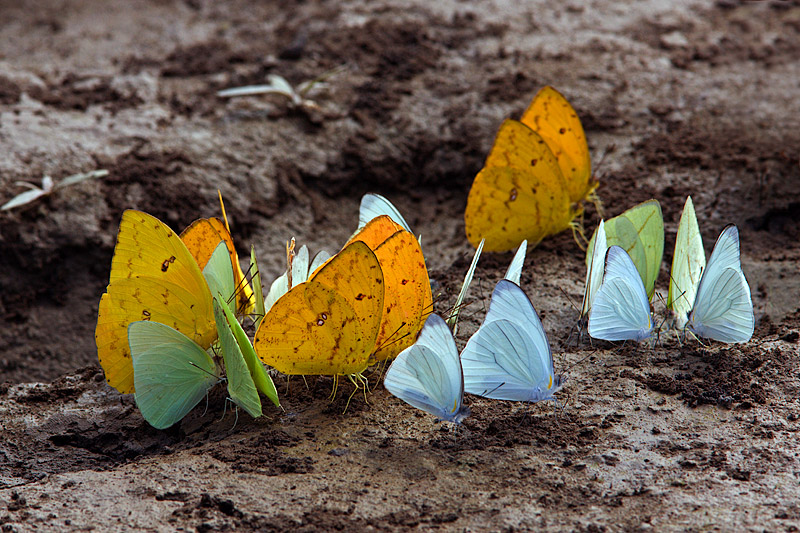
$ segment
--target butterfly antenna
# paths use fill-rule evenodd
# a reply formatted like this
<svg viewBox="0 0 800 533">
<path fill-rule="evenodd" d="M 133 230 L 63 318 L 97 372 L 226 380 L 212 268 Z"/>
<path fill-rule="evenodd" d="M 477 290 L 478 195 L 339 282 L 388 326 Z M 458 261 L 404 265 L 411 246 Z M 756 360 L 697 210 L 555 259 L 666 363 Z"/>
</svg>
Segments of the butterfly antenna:
<svg viewBox="0 0 800 533">
<path fill-rule="evenodd" d="M 488 398 L 488 394 L 490 394 L 494 392 L 500 388 L 505 385 L 506 382 L 503 382 L 490 390 L 484 390 L 479 396 Z"/>
<path fill-rule="evenodd" d="M 376 353 L 386 347 L 396 343 L 407 337 L 411 333 L 407 332 L 398 337 L 394 337 L 399 334 L 400 330 L 404 328 L 407 324 L 406 322 L 402 322 L 400 326 L 379 346 L 375 350 Z"/>
<path fill-rule="evenodd" d="M 221 192 L 218 188 L 218 195 L 222 214 L 226 229 L 227 229 L 228 233 L 230 233 L 230 229 L 223 200 L 222 197 Z"/>
<path fill-rule="evenodd" d="M 572 308 L 580 313 L 580 309 L 576 306 L 569 295 L 563 288 L 559 286 L 559 289 L 562 293 L 567 299 L 569 303 Z"/>
<path fill-rule="evenodd" d="M 568 374 L 573 368 L 582 363 L 587 359 L 591 357 L 599 352 L 599 350 L 594 350 L 594 351 L 590 353 L 578 361 L 569 366 L 569 367 L 562 372 L 562 374 Z"/>
</svg>

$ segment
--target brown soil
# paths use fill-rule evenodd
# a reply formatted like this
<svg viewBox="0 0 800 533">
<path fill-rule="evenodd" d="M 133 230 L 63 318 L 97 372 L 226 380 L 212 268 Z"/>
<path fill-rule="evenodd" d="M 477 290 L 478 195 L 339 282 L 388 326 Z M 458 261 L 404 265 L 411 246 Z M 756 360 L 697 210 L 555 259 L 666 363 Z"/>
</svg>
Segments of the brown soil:
<svg viewBox="0 0 800 533">
<path fill-rule="evenodd" d="M 799 280 L 800 240 L 800 6 L 794 1 L 759 2 L 583 3 L 352 2 L 74 1 L 0 4 L 0 203 L 21 191 L 13 182 L 107 168 L 109 177 L 65 188 L 22 209 L 0 214 L 0 503 L 3 531 L 54 530 L 471 530 L 788 530 L 800 528 Z M 583 120 L 596 165 L 607 216 L 653 196 L 661 201 L 668 236 L 659 287 L 665 288 L 677 223 L 686 194 L 692 194 L 708 250 L 725 223 L 737 223 L 757 317 L 756 334 L 747 345 L 701 345 L 663 336 L 656 347 L 579 343 L 571 336 L 583 287 L 583 254 L 566 232 L 529 251 L 522 283 L 542 317 L 560 368 L 569 374 L 560 409 L 467 398 L 473 414 L 456 430 L 376 389 L 367 398 L 356 396 L 344 414 L 349 388 L 330 403 L 331 378 L 278 380 L 285 412 L 269 409 L 261 420 L 227 411 L 222 390 L 167 432 L 150 428 L 130 398 L 108 388 L 96 360 L 93 332 L 99 298 L 107 281 L 116 230 L 124 208 L 146 210 L 177 229 L 217 212 L 216 189 L 222 189 L 242 256 L 255 244 L 265 279 L 281 271 L 283 242 L 293 235 L 313 249 L 337 250 L 355 227 L 359 197 L 370 190 L 390 196 L 422 238 L 427 261 L 440 292 L 439 312 L 453 303 L 472 252 L 464 236 L 462 215 L 469 187 L 504 116 L 518 116 L 538 88 L 551 83 L 569 98 Z M 217 89 L 262 81 L 272 72 L 296 84 L 346 65 L 309 96 L 320 108 L 292 108 L 281 98 L 218 99 Z M 458 337 L 462 345 L 482 319 L 488 296 L 512 256 L 503 254 L 483 258 Z M 590 206 L 585 221 L 591 229 L 600 218 Z"/>
</svg>

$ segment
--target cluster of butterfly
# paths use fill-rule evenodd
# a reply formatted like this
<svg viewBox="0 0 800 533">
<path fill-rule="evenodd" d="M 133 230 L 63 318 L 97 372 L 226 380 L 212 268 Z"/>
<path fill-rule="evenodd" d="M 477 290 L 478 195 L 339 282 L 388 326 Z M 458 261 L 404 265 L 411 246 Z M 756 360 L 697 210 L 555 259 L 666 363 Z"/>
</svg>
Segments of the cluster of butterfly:
<svg viewBox="0 0 800 533">
<path fill-rule="evenodd" d="M 553 395 L 563 386 L 564 378 L 555 374 L 552 353 L 541 322 L 530 300 L 518 284 L 528 243 L 523 240 L 504 278 L 498 282 L 492 294 L 488 311 L 482 325 L 468 341 L 460 355 L 450 325 L 435 313 L 428 317 L 416 343 L 399 354 L 386 373 L 383 386 L 392 394 L 413 406 L 423 410 L 442 420 L 459 423 L 470 414 L 469 408 L 462 403 L 465 392 L 493 399 L 534 402 L 554 399 Z M 464 282 L 464 288 L 469 286 L 481 249 L 480 245 Z"/>
<path fill-rule="evenodd" d="M 435 314 L 429 317 L 416 343 L 399 355 L 387 372 L 384 385 L 388 391 L 410 404 L 444 420 L 459 423 L 469 415 L 469 408 L 463 405 L 464 392 L 495 399 L 533 402 L 548 400 L 562 387 L 566 377 L 555 374 L 551 350 L 535 308 L 518 284 L 527 242 L 523 241 L 505 278 L 496 285 L 484 323 L 469 340 L 459 357 L 449 326 Z M 587 275 L 580 320 L 592 337 L 612 341 L 650 339 L 654 332 L 650 303 L 663 254 L 664 228 L 660 205 L 656 200 L 649 200 L 599 225 L 587 251 Z M 707 265 L 692 200 L 688 198 L 679 224 L 667 303 L 672 315 L 673 327 L 687 329 L 698 336 L 726 342 L 746 342 L 753 335 L 754 319 L 749 287 L 741 269 L 737 228 L 732 225 L 725 227 L 717 242 Z M 464 285 L 468 285 L 483 243 L 480 244 Z"/>
<path fill-rule="evenodd" d="M 432 305 L 430 282 L 421 247 L 396 209 L 379 195 L 366 195 L 362 202 L 360 228 L 334 257 L 322 252 L 310 260 L 307 247 L 288 251 L 289 269 L 273 283 L 265 300 L 254 253 L 251 249 L 250 276 L 243 274 L 226 221 L 214 218 L 198 220 L 179 235 L 153 216 L 137 211 L 126 211 L 121 220 L 107 291 L 101 298 L 95 335 L 100 362 L 109 384 L 123 393 L 132 393 L 145 419 L 157 428 L 167 428 L 182 419 L 225 376 L 230 399 L 254 417 L 262 416 L 261 393 L 280 406 L 276 390 L 265 364 L 287 374 L 349 376 L 356 386 L 365 381 L 361 373 L 371 364 L 392 358 L 414 342 Z M 256 329 L 252 344 L 241 324 L 250 316 Z"/>
<path fill-rule="evenodd" d="M 513 250 L 525 239 L 534 246 L 547 236 L 553 235 L 573 226 L 575 218 L 583 213 L 583 201 L 590 199 L 597 200 L 593 193 L 599 182 L 592 176 L 589 150 L 583 128 L 575 110 L 561 94 L 547 85 L 538 92 L 519 121 L 507 119 L 502 124 L 483 168 L 476 176 L 470 190 L 464 216 L 467 238 L 475 248 L 484 239 L 486 251 L 497 252 Z"/>
<path fill-rule="evenodd" d="M 650 200 L 631 209 L 616 218 L 600 223 L 587 249 L 587 266 L 586 287 L 581 313 L 583 320 L 588 314 L 588 334 L 595 338 L 612 341 L 628 340 L 643 341 L 651 338 L 656 331 L 650 304 L 661 263 L 664 244 L 664 229 L 660 206 L 656 200 Z M 688 330 L 696 336 L 731 343 L 749 341 L 754 331 L 754 315 L 749 286 L 741 268 L 738 230 L 733 224 L 725 227 L 718 238 L 707 265 L 701 236 L 692 200 L 688 197 L 679 223 L 671 271 L 667 304 L 673 328 Z"/>
<path fill-rule="evenodd" d="M 362 199 L 358 229 L 335 256 L 322 252 L 311 258 L 307 248 L 287 247 L 288 270 L 272 284 L 265 300 L 253 249 L 248 277 L 243 272 L 225 219 L 200 219 L 178 235 L 158 219 L 136 210 L 123 213 L 107 289 L 100 301 L 96 334 L 99 359 L 109 384 L 123 393 L 132 393 L 146 420 L 159 429 L 180 421 L 219 382 L 225 378 L 230 399 L 255 418 L 263 414 L 259 393 L 281 406 L 267 366 L 287 374 L 346 376 L 358 387 L 367 385 L 362 372 L 375 363 L 394 359 L 383 383 L 392 394 L 447 421 L 460 422 L 470 411 L 462 404 L 464 392 L 505 400 L 536 401 L 551 399 L 564 380 L 554 373 L 552 354 L 536 310 L 518 284 L 527 246 L 573 225 L 599 183 L 591 175 L 589 152 L 581 123 L 571 105 L 552 87 L 544 87 L 519 120 L 504 121 L 485 164 L 471 187 L 465 212 L 466 234 L 477 251 L 452 312 L 446 322 L 432 312 L 431 286 L 420 243 L 396 208 L 382 196 L 369 194 Z M 664 228 L 659 202 L 650 200 L 600 224 L 588 245 L 586 287 L 580 318 L 592 337 L 608 340 L 646 340 L 655 332 L 650 307 L 663 254 Z M 721 233 L 707 266 L 694 209 L 688 198 L 679 226 L 667 304 L 675 327 L 725 342 L 745 342 L 753 334 L 754 320 L 749 288 L 741 270 L 737 229 L 731 225 Z M 496 285 L 485 320 L 459 356 L 454 339 L 459 312 L 481 251 L 506 251 L 520 245 L 505 278 Z M 256 332 L 251 342 L 242 325 L 251 319 Z"/>
</svg>

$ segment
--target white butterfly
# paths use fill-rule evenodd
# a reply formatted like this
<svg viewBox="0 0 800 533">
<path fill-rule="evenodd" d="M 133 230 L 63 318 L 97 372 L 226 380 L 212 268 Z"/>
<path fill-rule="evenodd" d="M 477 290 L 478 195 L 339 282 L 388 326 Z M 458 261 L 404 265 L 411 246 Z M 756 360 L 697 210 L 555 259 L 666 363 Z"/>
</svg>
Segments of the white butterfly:
<svg viewBox="0 0 800 533">
<path fill-rule="evenodd" d="M 585 290 L 580 315 L 580 320 L 585 320 L 590 312 L 595 295 L 601 283 L 603 277 L 605 257 L 608 248 L 604 222 L 602 219 L 595 233 L 595 238 L 592 245 L 585 283 Z M 584 321 L 581 326 L 585 325 Z"/>
<path fill-rule="evenodd" d="M 563 386 L 564 378 L 554 373 L 552 353 L 540 320 L 530 300 L 520 286 L 504 278 L 495 287 L 484 323 L 470 339 L 462 353 L 462 362 L 466 392 L 495 399 L 536 402 L 553 398 L 553 394 Z"/>
<path fill-rule="evenodd" d="M 641 277 L 629 255 L 620 246 L 612 246 L 607 250 L 603 280 L 595 295 L 588 321 L 588 332 L 591 337 L 610 341 L 629 340 L 641 341 L 650 338 L 654 329 L 648 296 Z"/>
<path fill-rule="evenodd" d="M 469 408 L 463 405 L 464 379 L 458 352 L 452 333 L 444 320 L 437 315 L 431 314 L 426 321 L 415 343 L 401 352 L 393 362 L 386 374 L 383 385 L 390 393 L 413 406 L 429 413 L 440 419 L 458 424 L 471 413 Z"/>
<path fill-rule="evenodd" d="M 375 193 L 367 193 L 362 198 L 359 211 L 359 224 L 358 229 L 362 228 L 373 219 L 382 215 L 387 215 L 395 222 L 400 225 L 407 231 L 413 234 L 408 224 L 395 206 L 387 198 Z"/>
<path fill-rule="evenodd" d="M 712 339 L 728 343 L 745 342 L 751 338 L 754 331 L 754 315 L 749 286 L 741 268 L 738 228 L 734 225 L 727 225 L 718 238 L 710 258 L 700 280 L 693 306 L 688 319 L 687 328 L 698 336 Z"/>
<path fill-rule="evenodd" d="M 304 244 L 297 253 L 292 262 L 292 286 L 295 286 L 306 281 L 310 275 L 321 265 L 332 256 L 324 250 L 319 252 L 310 261 L 308 249 Z M 282 296 L 287 293 L 290 288 L 288 285 L 288 273 L 285 272 L 271 284 L 270 289 L 264 303 L 265 311 L 269 311 L 276 301 Z"/>
</svg>

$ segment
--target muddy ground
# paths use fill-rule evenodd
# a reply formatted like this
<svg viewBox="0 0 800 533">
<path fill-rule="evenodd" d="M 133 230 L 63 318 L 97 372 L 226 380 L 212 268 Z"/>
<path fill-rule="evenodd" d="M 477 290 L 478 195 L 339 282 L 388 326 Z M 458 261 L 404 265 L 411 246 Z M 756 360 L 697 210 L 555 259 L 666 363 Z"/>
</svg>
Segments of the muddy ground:
<svg viewBox="0 0 800 533">
<path fill-rule="evenodd" d="M 800 6 L 795 2 L 573 2 L 325 2 L 77 1 L 0 2 L 0 203 L 22 190 L 13 183 L 106 168 L 109 177 L 65 188 L 20 210 L 0 214 L 0 470 L 0 521 L 4 531 L 55 530 L 537 530 L 796 530 L 800 525 L 799 369 L 800 147 Z M 744 267 L 756 306 L 756 334 L 746 345 L 696 344 L 663 337 L 657 347 L 576 344 L 571 334 L 583 288 L 583 254 L 567 231 L 529 252 L 521 283 L 542 316 L 559 368 L 570 376 L 556 416 L 551 405 L 519 405 L 467 397 L 473 415 L 456 431 L 390 396 L 380 386 L 343 412 L 349 389 L 329 403 L 330 378 L 278 380 L 285 412 L 269 408 L 261 420 L 226 412 L 221 386 L 178 426 L 159 432 L 143 421 L 132 399 L 108 388 L 97 363 L 93 334 L 99 297 L 107 281 L 115 234 L 123 209 L 141 208 L 180 230 L 196 218 L 217 215 L 216 189 L 223 192 L 241 255 L 254 243 L 266 279 L 282 270 L 283 244 L 290 235 L 314 249 L 336 250 L 356 226 L 359 196 L 373 190 L 391 198 L 422 237 L 426 259 L 441 296 L 437 310 L 451 306 L 472 253 L 464 234 L 462 215 L 468 190 L 503 118 L 520 114 L 538 88 L 551 83 L 571 100 L 584 123 L 608 216 L 654 196 L 662 205 L 668 235 L 659 286 L 665 293 L 677 222 L 686 194 L 693 196 L 707 251 L 726 222 L 740 225 Z M 280 98 L 219 99 L 220 88 L 262 82 L 271 72 L 297 84 L 345 66 L 309 95 L 319 108 L 293 108 Z M 480 323 L 494 282 L 503 275 L 510 253 L 483 258 L 458 338 L 462 344 Z M 585 222 L 590 229 L 600 218 L 589 205 Z"/>
</svg>

